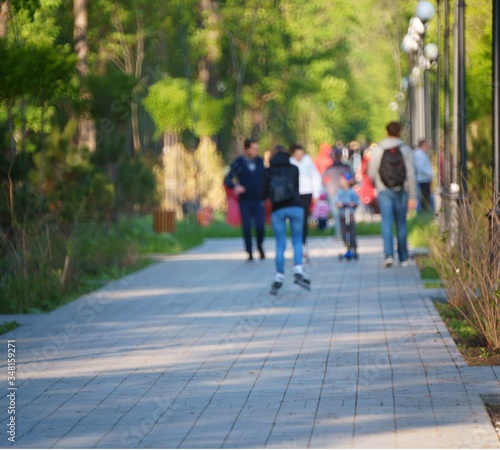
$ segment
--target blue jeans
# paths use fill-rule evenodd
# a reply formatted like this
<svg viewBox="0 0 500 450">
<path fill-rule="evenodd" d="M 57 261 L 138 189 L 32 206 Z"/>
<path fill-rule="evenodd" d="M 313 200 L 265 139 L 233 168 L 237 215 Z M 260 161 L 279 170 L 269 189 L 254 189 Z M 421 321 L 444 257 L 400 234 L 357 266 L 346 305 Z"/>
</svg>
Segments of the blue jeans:
<svg viewBox="0 0 500 450">
<path fill-rule="evenodd" d="M 408 199 L 408 194 L 405 190 L 396 191 L 392 189 L 387 189 L 380 192 L 378 196 L 379 206 L 382 219 L 381 222 L 381 228 L 385 257 L 394 256 L 393 227 L 396 224 L 397 246 L 398 255 L 400 263 L 408 259 L 407 236 L 407 224 L 406 220 Z"/>
<path fill-rule="evenodd" d="M 284 255 L 286 247 L 286 224 L 288 219 L 290 223 L 291 233 L 294 255 L 294 265 L 302 265 L 302 236 L 303 230 L 304 210 L 299 206 L 292 206 L 288 207 L 282 208 L 273 212 L 271 217 L 272 225 L 275 237 L 276 247 L 276 257 L 275 261 L 276 267 L 276 272 L 284 274 L 285 259 Z"/>
</svg>

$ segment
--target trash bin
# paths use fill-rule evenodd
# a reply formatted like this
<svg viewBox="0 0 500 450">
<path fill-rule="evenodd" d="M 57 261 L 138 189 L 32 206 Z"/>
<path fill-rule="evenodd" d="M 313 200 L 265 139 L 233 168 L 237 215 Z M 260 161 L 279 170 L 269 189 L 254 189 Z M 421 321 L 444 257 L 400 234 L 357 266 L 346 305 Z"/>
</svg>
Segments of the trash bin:
<svg viewBox="0 0 500 450">
<path fill-rule="evenodd" d="M 159 234 L 162 233 L 175 233 L 175 224 L 176 226 L 175 217 L 175 211 L 162 209 L 158 209 L 154 211 L 153 220 L 153 227 L 155 232 Z"/>
</svg>

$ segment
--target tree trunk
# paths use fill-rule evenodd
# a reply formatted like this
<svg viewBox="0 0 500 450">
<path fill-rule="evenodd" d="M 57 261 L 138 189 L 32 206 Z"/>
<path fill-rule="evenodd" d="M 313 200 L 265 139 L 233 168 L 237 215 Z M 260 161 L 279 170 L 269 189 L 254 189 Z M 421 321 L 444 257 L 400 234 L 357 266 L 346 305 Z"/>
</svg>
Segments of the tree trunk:
<svg viewBox="0 0 500 450">
<path fill-rule="evenodd" d="M 10 3 L 9 1 L 5 1 L 1 3 L 0 8 L 0 39 L 6 38 L 8 30 L 8 23 L 10 12 Z"/>
<path fill-rule="evenodd" d="M 183 165 L 183 148 L 179 141 L 179 137 L 176 133 L 164 132 L 163 137 L 163 150 L 162 150 L 164 186 L 165 197 L 162 203 L 162 207 L 167 210 L 176 211 L 177 216 L 181 217 L 182 213 L 180 192 L 182 187 L 180 181 L 182 179 Z"/>
<path fill-rule="evenodd" d="M 42 105 L 41 120 L 41 145 L 40 153 L 39 182 L 39 188 L 40 192 L 43 192 L 44 184 L 45 179 L 44 178 L 45 172 L 44 174 L 45 168 L 45 151 L 44 147 L 45 143 L 44 127 L 45 123 L 45 101 Z"/>
<path fill-rule="evenodd" d="M 137 79 L 141 79 L 142 75 L 142 69 L 144 58 L 144 53 L 145 35 L 142 21 L 138 20 L 137 25 L 138 30 L 137 37 L 136 48 L 135 71 L 134 75 Z M 141 151 L 140 128 L 138 108 L 138 104 L 133 95 L 133 100 L 131 104 L 131 120 L 133 140 L 133 148 L 134 154 L 139 154 Z"/>
<path fill-rule="evenodd" d="M 132 126 L 133 148 L 133 155 L 136 155 L 140 153 L 141 149 L 140 133 L 139 124 L 138 105 L 135 100 L 131 102 L 131 118 Z"/>
<path fill-rule="evenodd" d="M 88 0 L 74 0 L 74 33 L 75 45 L 74 49 L 78 59 L 77 64 L 77 69 L 78 75 L 82 78 L 87 75 L 89 71 L 87 59 L 89 51 L 86 35 L 88 26 Z M 86 147 L 93 152 L 96 147 L 96 135 L 95 124 L 87 112 L 81 112 L 78 122 L 78 132 L 77 145 L 79 148 Z M 90 94 L 82 92 L 82 97 L 84 98 Z"/>
<path fill-rule="evenodd" d="M 14 136 L 14 128 L 13 123 L 12 110 L 13 106 L 10 101 L 8 101 L 6 106 L 7 106 L 8 128 L 9 128 L 10 148 L 11 156 L 11 160 L 13 160 L 15 156 L 16 152 L 16 144 Z"/>
<path fill-rule="evenodd" d="M 219 56 L 221 51 L 219 42 L 220 36 L 220 31 L 217 25 L 217 15 L 213 6 L 213 0 L 200 0 L 199 5 L 200 13 L 201 17 L 200 22 L 200 26 L 206 30 L 207 53 L 200 59 L 199 66 L 199 80 L 204 84 L 206 92 L 213 96 L 220 94 L 217 89 L 214 71 L 214 63 Z"/>
</svg>

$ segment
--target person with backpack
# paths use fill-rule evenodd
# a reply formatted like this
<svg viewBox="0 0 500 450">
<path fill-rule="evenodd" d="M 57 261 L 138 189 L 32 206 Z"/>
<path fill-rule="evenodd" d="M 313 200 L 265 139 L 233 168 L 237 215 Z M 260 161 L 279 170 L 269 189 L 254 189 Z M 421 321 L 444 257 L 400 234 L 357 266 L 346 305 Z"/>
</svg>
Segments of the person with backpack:
<svg viewBox="0 0 500 450">
<path fill-rule="evenodd" d="M 281 287 L 285 279 L 284 270 L 285 263 L 286 233 L 287 222 L 290 222 L 294 265 L 293 270 L 295 283 L 306 289 L 310 290 L 310 280 L 303 270 L 302 261 L 302 242 L 304 211 L 302 207 L 299 191 L 299 168 L 291 163 L 286 147 L 277 144 L 271 152 L 270 165 L 265 171 L 263 179 L 262 191 L 264 199 L 269 198 L 272 205 L 271 221 L 274 233 L 276 245 L 276 254 L 275 261 L 276 271 L 270 294 L 276 295 Z"/>
<path fill-rule="evenodd" d="M 264 173 L 264 163 L 262 158 L 258 154 L 259 149 L 258 142 L 254 139 L 245 139 L 243 155 L 236 158 L 232 163 L 229 171 L 224 180 L 224 185 L 233 191 L 238 197 L 241 218 L 243 239 L 244 239 L 245 249 L 248 254 L 248 262 L 253 262 L 252 236 L 251 234 L 253 221 L 256 232 L 257 249 L 261 260 L 265 259 L 265 253 L 263 248 L 263 244 L 265 232 L 265 213 L 261 190 Z"/>
<path fill-rule="evenodd" d="M 405 267 L 409 262 L 409 255 L 407 241 L 407 211 L 415 209 L 417 202 L 417 193 L 412 156 L 412 149 L 401 140 L 402 127 L 399 122 L 390 122 L 386 127 L 387 137 L 374 147 L 368 167 L 368 174 L 378 192 L 378 200 L 381 216 L 381 228 L 385 258 L 382 265 L 384 268 L 394 266 L 394 248 L 393 225 L 396 223 L 397 249 L 400 266 Z"/>
</svg>

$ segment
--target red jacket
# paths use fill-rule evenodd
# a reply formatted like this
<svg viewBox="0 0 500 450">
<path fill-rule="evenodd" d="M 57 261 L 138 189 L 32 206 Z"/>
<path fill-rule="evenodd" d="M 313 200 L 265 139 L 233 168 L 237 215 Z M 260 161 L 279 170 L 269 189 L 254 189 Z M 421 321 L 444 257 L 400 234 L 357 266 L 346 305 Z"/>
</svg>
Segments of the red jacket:
<svg viewBox="0 0 500 450">
<path fill-rule="evenodd" d="M 324 143 L 320 145 L 318 156 L 317 154 L 313 161 L 320 174 L 323 175 L 326 169 L 334 163 L 331 157 L 332 148 L 329 143 Z"/>
</svg>

